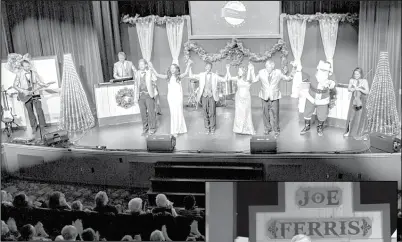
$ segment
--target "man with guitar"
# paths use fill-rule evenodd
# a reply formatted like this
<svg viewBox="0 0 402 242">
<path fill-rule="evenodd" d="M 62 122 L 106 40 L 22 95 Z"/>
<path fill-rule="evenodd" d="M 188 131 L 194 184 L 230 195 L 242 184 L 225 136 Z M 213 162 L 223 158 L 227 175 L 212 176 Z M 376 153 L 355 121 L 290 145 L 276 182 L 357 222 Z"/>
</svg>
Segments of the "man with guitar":
<svg viewBox="0 0 402 242">
<path fill-rule="evenodd" d="M 18 99 L 24 103 L 28 113 L 30 124 L 32 128 L 32 134 L 35 134 L 39 128 L 43 131 L 46 124 L 45 118 L 40 99 L 41 99 L 39 92 L 40 89 L 49 87 L 51 83 L 44 83 L 41 79 L 37 72 L 31 69 L 31 65 L 29 61 L 25 60 L 21 61 L 22 70 L 17 73 L 14 83 L 13 87 L 18 91 Z M 38 117 L 39 125 L 35 116 L 34 111 L 34 106 Z"/>
</svg>

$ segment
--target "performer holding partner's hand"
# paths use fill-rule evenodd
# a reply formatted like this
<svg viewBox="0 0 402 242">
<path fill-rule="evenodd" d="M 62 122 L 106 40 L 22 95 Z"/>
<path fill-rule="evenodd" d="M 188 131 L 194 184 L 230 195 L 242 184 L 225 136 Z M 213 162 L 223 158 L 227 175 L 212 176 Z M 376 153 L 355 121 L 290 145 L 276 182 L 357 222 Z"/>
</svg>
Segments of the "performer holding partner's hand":
<svg viewBox="0 0 402 242">
<path fill-rule="evenodd" d="M 144 58 L 139 61 L 139 70 L 135 72 L 134 83 L 135 96 L 134 100 L 138 102 L 140 110 L 143 126 L 143 131 L 142 135 L 153 134 L 156 132 L 156 123 L 155 100 L 155 89 L 157 78 L 148 68 L 148 63 Z"/>
<path fill-rule="evenodd" d="M 252 120 L 251 100 L 250 87 L 251 86 L 250 73 L 246 68 L 242 66 L 238 68 L 238 75 L 233 78 L 230 74 L 230 63 L 226 67 L 226 75 L 225 79 L 233 81 L 237 83 L 237 87 L 238 89 L 236 93 L 235 100 L 235 115 L 233 127 L 233 131 L 234 133 L 250 135 L 254 135 L 255 131 Z"/>
<path fill-rule="evenodd" d="M 152 63 L 149 63 L 150 69 L 156 77 L 161 78 L 167 80 L 168 84 L 168 91 L 167 98 L 169 106 L 171 120 L 170 124 L 171 130 L 171 134 L 175 136 L 175 138 L 179 134 L 187 133 L 187 129 L 184 117 L 183 110 L 183 93 L 182 89 L 181 80 L 188 74 L 190 66 L 192 62 L 188 61 L 185 72 L 181 74 L 180 71 L 180 67 L 176 64 L 172 64 L 168 70 L 166 75 L 164 74 L 158 74 L 153 67 Z"/>
<path fill-rule="evenodd" d="M 189 72 L 189 77 L 195 79 L 199 80 L 199 87 L 197 95 L 197 102 L 199 103 L 201 102 L 204 114 L 204 124 L 206 133 L 209 134 L 211 133 L 214 134 L 216 129 L 216 104 L 219 100 L 218 87 L 218 82 L 223 82 L 226 80 L 213 72 L 212 74 L 212 63 L 206 63 L 205 67 L 205 71 L 198 74 L 193 74 L 191 68 Z"/>
<path fill-rule="evenodd" d="M 30 124 L 32 128 L 32 134 L 35 134 L 39 128 L 44 131 L 46 124 L 44 113 L 42 107 L 41 100 L 40 102 L 41 97 L 38 89 L 44 88 L 48 88 L 51 83 L 44 83 L 41 78 L 36 71 L 32 70 L 30 62 L 26 60 L 21 61 L 22 66 L 22 70 L 19 71 L 16 76 L 13 87 L 20 93 L 19 96 L 24 96 L 24 98 L 19 100 L 24 102 L 28 113 L 29 119 Z M 34 106 L 38 117 L 38 121 L 34 113 Z M 37 124 L 39 120 L 39 125 Z"/>
<path fill-rule="evenodd" d="M 294 65 L 292 71 L 289 76 L 282 74 L 281 70 L 275 69 L 275 65 L 274 61 L 269 59 L 265 64 L 265 69 L 260 70 L 257 76 L 255 76 L 254 67 L 250 62 L 249 66 L 249 70 L 251 73 L 252 83 L 256 82 L 261 81 L 261 89 L 259 95 L 262 101 L 263 114 L 264 132 L 265 135 L 268 135 L 273 129 L 275 137 L 278 137 L 280 133 L 279 120 L 279 101 L 281 97 L 281 93 L 279 89 L 279 84 L 281 80 L 290 81 L 294 78 L 293 77 L 296 72 L 296 68 Z M 271 120 L 270 115 L 273 115 Z"/>
</svg>

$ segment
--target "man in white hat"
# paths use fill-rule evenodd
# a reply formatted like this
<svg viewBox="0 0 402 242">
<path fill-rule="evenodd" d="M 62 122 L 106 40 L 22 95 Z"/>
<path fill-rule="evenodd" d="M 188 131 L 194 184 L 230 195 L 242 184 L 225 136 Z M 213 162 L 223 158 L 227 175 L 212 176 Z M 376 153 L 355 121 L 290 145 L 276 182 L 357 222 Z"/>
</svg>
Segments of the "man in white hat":
<svg viewBox="0 0 402 242">
<path fill-rule="evenodd" d="M 304 112 L 305 125 L 300 134 L 303 135 L 309 131 L 311 127 L 311 118 L 315 110 L 317 117 L 318 121 L 317 132 L 319 136 L 323 136 L 323 129 L 324 123 L 327 119 L 330 107 L 330 104 L 333 105 L 332 99 L 335 97 L 334 94 L 336 84 L 333 80 L 329 80 L 329 76 L 332 75 L 331 66 L 329 62 L 324 61 L 320 61 L 317 67 L 316 78 L 312 78 L 310 83 L 310 87 L 309 92 L 305 93 L 306 97 L 306 102 Z"/>
</svg>

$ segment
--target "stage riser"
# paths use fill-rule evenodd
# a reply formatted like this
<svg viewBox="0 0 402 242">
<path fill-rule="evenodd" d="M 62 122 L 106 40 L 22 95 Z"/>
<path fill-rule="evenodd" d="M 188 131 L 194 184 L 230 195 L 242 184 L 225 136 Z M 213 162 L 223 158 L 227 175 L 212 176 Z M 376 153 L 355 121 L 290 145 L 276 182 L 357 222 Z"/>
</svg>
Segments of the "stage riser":
<svg viewBox="0 0 402 242">
<path fill-rule="evenodd" d="M 203 168 L 195 169 L 188 168 L 174 169 L 163 169 L 156 167 L 155 170 L 155 175 L 159 177 L 169 178 L 173 178 L 178 177 L 187 178 L 202 177 L 206 179 L 218 179 L 247 180 L 251 180 L 258 179 L 258 177 L 264 177 L 263 170 L 259 171 L 247 170 L 238 170 L 240 169 L 232 170 L 230 168 L 224 169 L 217 169 L 209 168 L 201 169 Z"/>
<path fill-rule="evenodd" d="M 152 181 L 152 190 L 155 192 L 162 192 L 193 193 L 205 193 L 205 182 L 185 182 L 165 181 Z"/>
<path fill-rule="evenodd" d="M 176 195 L 168 194 L 168 197 L 171 202 L 173 202 L 175 207 L 184 207 L 183 200 L 186 195 Z M 203 196 L 199 196 L 195 195 L 196 205 L 201 208 L 205 208 L 205 195 Z M 156 206 L 155 201 L 156 195 L 158 194 L 148 194 L 148 198 L 150 203 L 150 206 Z"/>
<path fill-rule="evenodd" d="M 80 182 L 88 184 L 111 185 L 149 188 L 151 184 L 149 179 L 155 176 L 154 169 L 156 162 L 199 162 L 212 164 L 225 162 L 240 163 L 262 163 L 264 167 L 265 180 L 270 181 L 339 181 L 338 174 L 345 174 L 341 180 L 357 181 L 362 180 L 385 181 L 398 181 L 399 188 L 401 188 L 401 154 L 363 154 L 353 155 L 331 154 L 307 155 L 303 154 L 263 155 L 246 155 L 242 156 L 218 154 L 211 155 L 207 154 L 154 154 L 127 152 L 117 152 L 82 150 L 72 150 L 30 146 L 24 145 L 4 144 L 5 159 L 1 161 L 2 165 L 9 174 L 16 173 L 28 177 L 36 177 L 51 181 Z M 24 169 L 26 173 L 19 173 L 20 169 Z M 95 168 L 93 174 L 91 168 Z"/>
</svg>

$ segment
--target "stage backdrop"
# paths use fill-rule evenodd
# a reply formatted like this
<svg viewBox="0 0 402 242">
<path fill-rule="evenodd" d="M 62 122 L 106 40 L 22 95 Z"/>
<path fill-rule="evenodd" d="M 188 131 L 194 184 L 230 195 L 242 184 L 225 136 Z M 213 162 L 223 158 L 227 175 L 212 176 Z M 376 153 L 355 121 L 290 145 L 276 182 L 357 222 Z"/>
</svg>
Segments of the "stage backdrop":
<svg viewBox="0 0 402 242">
<path fill-rule="evenodd" d="M 336 80 L 340 83 L 348 83 L 353 70 L 357 65 L 358 33 L 357 28 L 347 23 L 340 23 L 339 26 L 337 44 L 334 57 L 334 71 Z M 314 76 L 317 64 L 321 60 L 325 60 L 325 56 L 318 22 L 312 22 L 307 24 L 304 47 L 302 57 L 303 72 L 305 72 L 311 76 Z M 158 72 L 165 72 L 171 63 L 172 59 L 169 47 L 166 30 L 165 26 L 155 25 L 154 40 L 152 58 L 153 63 Z M 121 24 L 121 32 L 123 49 L 126 53 L 128 59 L 132 61 L 137 65 L 138 60 L 142 57 L 136 29 L 126 24 Z M 277 42 L 277 39 L 242 39 L 245 46 L 254 52 L 261 53 L 268 49 Z M 211 53 L 216 53 L 226 45 L 229 39 L 217 39 L 215 40 L 196 40 L 205 50 Z M 197 73 L 204 70 L 204 63 L 197 55 L 192 52 L 191 59 L 194 60 L 193 68 L 193 72 Z M 281 90 L 284 96 L 288 96 L 291 94 L 292 82 L 282 82 L 281 86 Z M 283 31 L 284 41 L 288 44 L 289 53 L 288 60 L 292 62 L 293 56 L 288 42 L 287 24 L 285 19 Z M 167 84 L 165 80 L 158 79 L 159 92 L 163 95 L 167 95 Z M 214 64 L 214 71 L 216 70 L 222 75 L 224 75 L 226 62 L 219 62 Z M 252 95 L 257 95 L 261 84 L 257 83 L 252 85 L 251 90 Z M 183 57 L 183 45 L 178 61 L 183 72 L 185 65 Z M 183 91 L 185 95 L 188 94 L 188 79 L 183 79 Z M 188 40 L 187 26 L 185 23 L 183 34 L 183 44 Z M 280 54 L 278 53 L 273 58 L 278 68 L 280 68 Z M 264 63 L 255 63 L 256 70 L 263 68 Z M 233 76 L 236 72 L 235 68 L 230 69 Z M 248 60 L 244 59 L 243 64 L 247 66 Z"/>
</svg>

